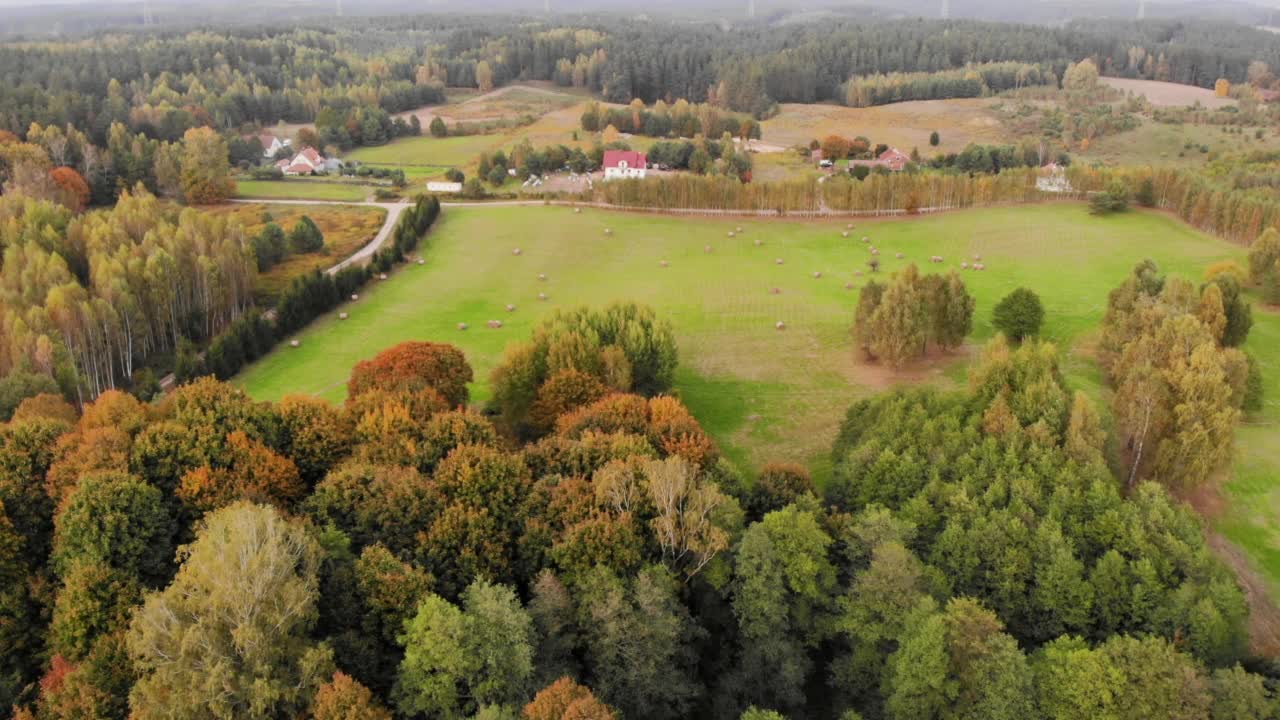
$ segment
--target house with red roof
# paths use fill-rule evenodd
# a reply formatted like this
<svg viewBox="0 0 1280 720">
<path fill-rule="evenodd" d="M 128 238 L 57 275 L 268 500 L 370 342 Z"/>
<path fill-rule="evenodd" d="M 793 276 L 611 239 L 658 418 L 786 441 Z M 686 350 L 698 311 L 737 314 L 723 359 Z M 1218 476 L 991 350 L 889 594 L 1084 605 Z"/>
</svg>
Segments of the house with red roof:
<svg viewBox="0 0 1280 720">
<path fill-rule="evenodd" d="M 901 172 L 911 161 L 910 157 L 896 148 L 888 148 L 873 160 L 849 160 L 849 170 L 860 165 L 872 168 L 881 167 L 892 172 Z"/>
<path fill-rule="evenodd" d="M 647 157 L 645 153 L 632 151 L 609 150 L 605 152 L 603 159 L 604 179 L 607 180 L 629 178 L 642 179 L 646 176 L 647 164 Z"/>
<path fill-rule="evenodd" d="M 264 133 L 257 136 L 258 139 L 264 150 L 263 157 L 267 159 L 273 159 L 280 150 L 291 146 L 291 140 L 287 139 L 282 139 L 270 133 Z"/>
<path fill-rule="evenodd" d="M 286 175 L 307 175 L 326 171 L 326 160 L 313 148 L 307 147 L 292 158 L 277 162 L 276 166 Z"/>
</svg>

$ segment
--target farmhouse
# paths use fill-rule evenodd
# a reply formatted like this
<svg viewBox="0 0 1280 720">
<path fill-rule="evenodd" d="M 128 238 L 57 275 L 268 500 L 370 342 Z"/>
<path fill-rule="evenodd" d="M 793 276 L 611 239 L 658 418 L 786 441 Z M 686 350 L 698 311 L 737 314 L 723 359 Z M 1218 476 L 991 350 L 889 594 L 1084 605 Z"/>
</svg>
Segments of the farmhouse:
<svg viewBox="0 0 1280 720">
<path fill-rule="evenodd" d="M 307 175 L 327 171 L 328 167 L 326 159 L 317 152 L 314 148 L 306 147 L 292 158 L 279 161 L 275 165 L 286 175 Z"/>
<path fill-rule="evenodd" d="M 864 166 L 873 168 L 882 167 L 892 172 L 899 172 L 905 169 L 910 160 L 909 156 L 895 148 L 890 147 L 873 160 L 849 160 L 849 170 L 859 166 Z"/>
<path fill-rule="evenodd" d="M 427 183 L 427 191 L 435 193 L 439 193 L 454 194 L 461 193 L 463 188 L 463 184 L 458 182 L 431 181 Z"/>
<path fill-rule="evenodd" d="M 620 151 L 614 150 L 605 152 L 603 160 L 604 176 L 605 180 L 628 178 L 642 179 L 646 176 L 647 158 L 644 153 L 632 151 Z"/>
<path fill-rule="evenodd" d="M 258 139 L 264 150 L 263 157 L 267 159 L 273 159 L 279 151 L 284 148 L 290 147 L 292 141 L 288 139 L 282 139 L 269 133 L 264 133 L 257 136 Z"/>
</svg>

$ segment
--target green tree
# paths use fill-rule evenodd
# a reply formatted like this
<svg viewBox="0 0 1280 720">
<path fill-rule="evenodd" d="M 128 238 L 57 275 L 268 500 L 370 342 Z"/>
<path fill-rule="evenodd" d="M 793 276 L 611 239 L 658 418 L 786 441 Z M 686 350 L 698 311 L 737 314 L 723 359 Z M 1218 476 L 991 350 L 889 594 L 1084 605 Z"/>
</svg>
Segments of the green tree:
<svg viewBox="0 0 1280 720">
<path fill-rule="evenodd" d="M 940 136 L 937 130 L 931 132 L 929 138 L 929 142 L 930 146 L 935 147 L 939 146 L 940 142 Z"/>
<path fill-rule="evenodd" d="M 461 610 L 437 595 L 430 595 L 419 604 L 417 614 L 405 624 L 405 632 L 399 639 L 406 649 L 393 693 L 400 711 L 408 715 L 423 714 L 444 718 L 464 718 L 485 705 L 518 703 L 526 697 L 533 674 L 533 627 L 531 619 L 511 589 L 481 581 L 469 586 L 463 594 Z"/>
<path fill-rule="evenodd" d="M 78 563 L 98 565 L 121 570 L 148 582 L 155 583 L 167 577 L 171 560 L 174 523 L 160 490 L 128 474 L 116 472 L 97 472 L 84 475 L 66 500 L 57 518 L 52 559 L 55 570 L 64 577 Z"/>
<path fill-rule="evenodd" d="M 430 134 L 434 137 L 439 138 L 445 138 L 448 134 L 448 129 L 443 119 L 438 116 L 432 118 L 432 120 L 429 125 Z"/>
<path fill-rule="evenodd" d="M 183 145 L 180 162 L 180 180 L 183 199 L 189 204 L 216 204 L 235 195 L 236 185 L 230 174 L 229 150 L 225 139 L 207 127 L 188 129 L 183 137 Z"/>
<path fill-rule="evenodd" d="M 1035 292 L 1026 288 L 1017 288 L 1001 300 L 993 309 L 993 326 L 1012 340 L 1020 341 L 1027 337 L 1038 335 L 1044 316 L 1044 310 L 1039 297 Z"/>
<path fill-rule="evenodd" d="M 270 506 L 238 503 L 206 515 L 197 530 L 195 542 L 184 550 L 183 563 L 169 588 L 148 596 L 142 608 L 134 614 L 128 634 L 129 654 L 141 675 L 130 696 L 131 717 L 140 719 L 272 718 L 297 715 L 308 707 L 317 688 L 333 673 L 332 653 L 309 635 L 316 618 L 317 574 L 321 551 L 301 523 L 285 519 Z"/>
<path fill-rule="evenodd" d="M 1269 227 L 1253 241 L 1248 254 L 1249 274 L 1249 281 L 1255 285 L 1262 285 L 1269 276 L 1274 276 L 1277 271 L 1277 264 L 1280 260 L 1280 231 L 1273 227 Z"/>
<path fill-rule="evenodd" d="M 99 638 L 126 630 L 129 623 L 129 613 L 142 598 L 142 589 L 136 578 L 123 571 L 103 565 L 91 563 L 78 563 L 65 574 L 62 588 L 58 593 L 49 632 L 49 645 L 54 652 L 71 661 L 78 662 L 88 656 Z"/>
<path fill-rule="evenodd" d="M 301 254 L 318 251 L 324 247 L 324 236 L 309 216 L 304 215 L 296 223 L 289 236 L 289 248 L 292 252 Z"/>
</svg>

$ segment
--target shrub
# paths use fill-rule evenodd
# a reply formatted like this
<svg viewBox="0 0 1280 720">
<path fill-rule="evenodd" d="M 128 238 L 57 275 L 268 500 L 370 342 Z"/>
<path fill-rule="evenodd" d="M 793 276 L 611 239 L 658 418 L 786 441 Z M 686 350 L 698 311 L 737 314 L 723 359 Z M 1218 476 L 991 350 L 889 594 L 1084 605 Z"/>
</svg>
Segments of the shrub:
<svg viewBox="0 0 1280 720">
<path fill-rule="evenodd" d="M 429 130 L 432 136 L 438 138 L 442 138 L 448 136 L 448 129 L 443 119 L 437 116 L 433 118 L 429 126 Z"/>
<path fill-rule="evenodd" d="M 309 217 L 304 215 L 297 223 L 291 232 L 289 238 L 289 245 L 291 250 L 296 253 L 304 253 L 318 251 L 324 247 L 324 238 L 319 229 Z"/>
<path fill-rule="evenodd" d="M 260 272 L 267 271 L 285 257 L 289 244 L 283 229 L 273 222 L 268 222 L 252 241 L 252 245 Z"/>
<path fill-rule="evenodd" d="M 1020 341 L 1024 338 L 1037 335 L 1043 322 L 1044 312 L 1042 304 L 1037 294 L 1027 288 L 1017 288 L 1000 301 L 993 310 L 993 326 L 1011 339 Z"/>
<path fill-rule="evenodd" d="M 465 174 L 459 168 L 450 168 L 445 173 L 445 177 L 449 182 L 463 183 L 465 180 Z"/>
</svg>

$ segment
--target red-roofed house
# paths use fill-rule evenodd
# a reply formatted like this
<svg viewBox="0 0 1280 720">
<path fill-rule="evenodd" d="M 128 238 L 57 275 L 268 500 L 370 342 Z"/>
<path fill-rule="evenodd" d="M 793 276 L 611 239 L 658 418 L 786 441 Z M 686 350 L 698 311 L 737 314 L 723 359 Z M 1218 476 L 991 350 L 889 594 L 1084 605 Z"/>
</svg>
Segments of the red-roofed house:
<svg viewBox="0 0 1280 720">
<path fill-rule="evenodd" d="M 898 172 L 903 170 L 911 160 L 909 156 L 894 148 L 888 148 L 873 160 L 850 160 L 849 165 L 850 170 L 857 166 L 882 167 L 893 172 Z"/>
<path fill-rule="evenodd" d="M 325 159 L 316 150 L 310 147 L 306 147 L 291 159 L 281 160 L 276 164 L 285 175 L 308 175 L 318 172 L 322 172 L 326 170 Z"/>
<path fill-rule="evenodd" d="M 605 180 L 625 178 L 633 178 L 642 179 L 646 176 L 647 160 L 645 153 L 630 151 L 609 150 L 605 152 L 603 159 L 604 176 Z"/>
<path fill-rule="evenodd" d="M 289 147 L 292 142 L 288 139 L 282 139 L 270 133 L 264 133 L 257 136 L 264 150 L 263 157 L 269 159 L 274 158 L 277 153 L 283 148 Z"/>
</svg>

